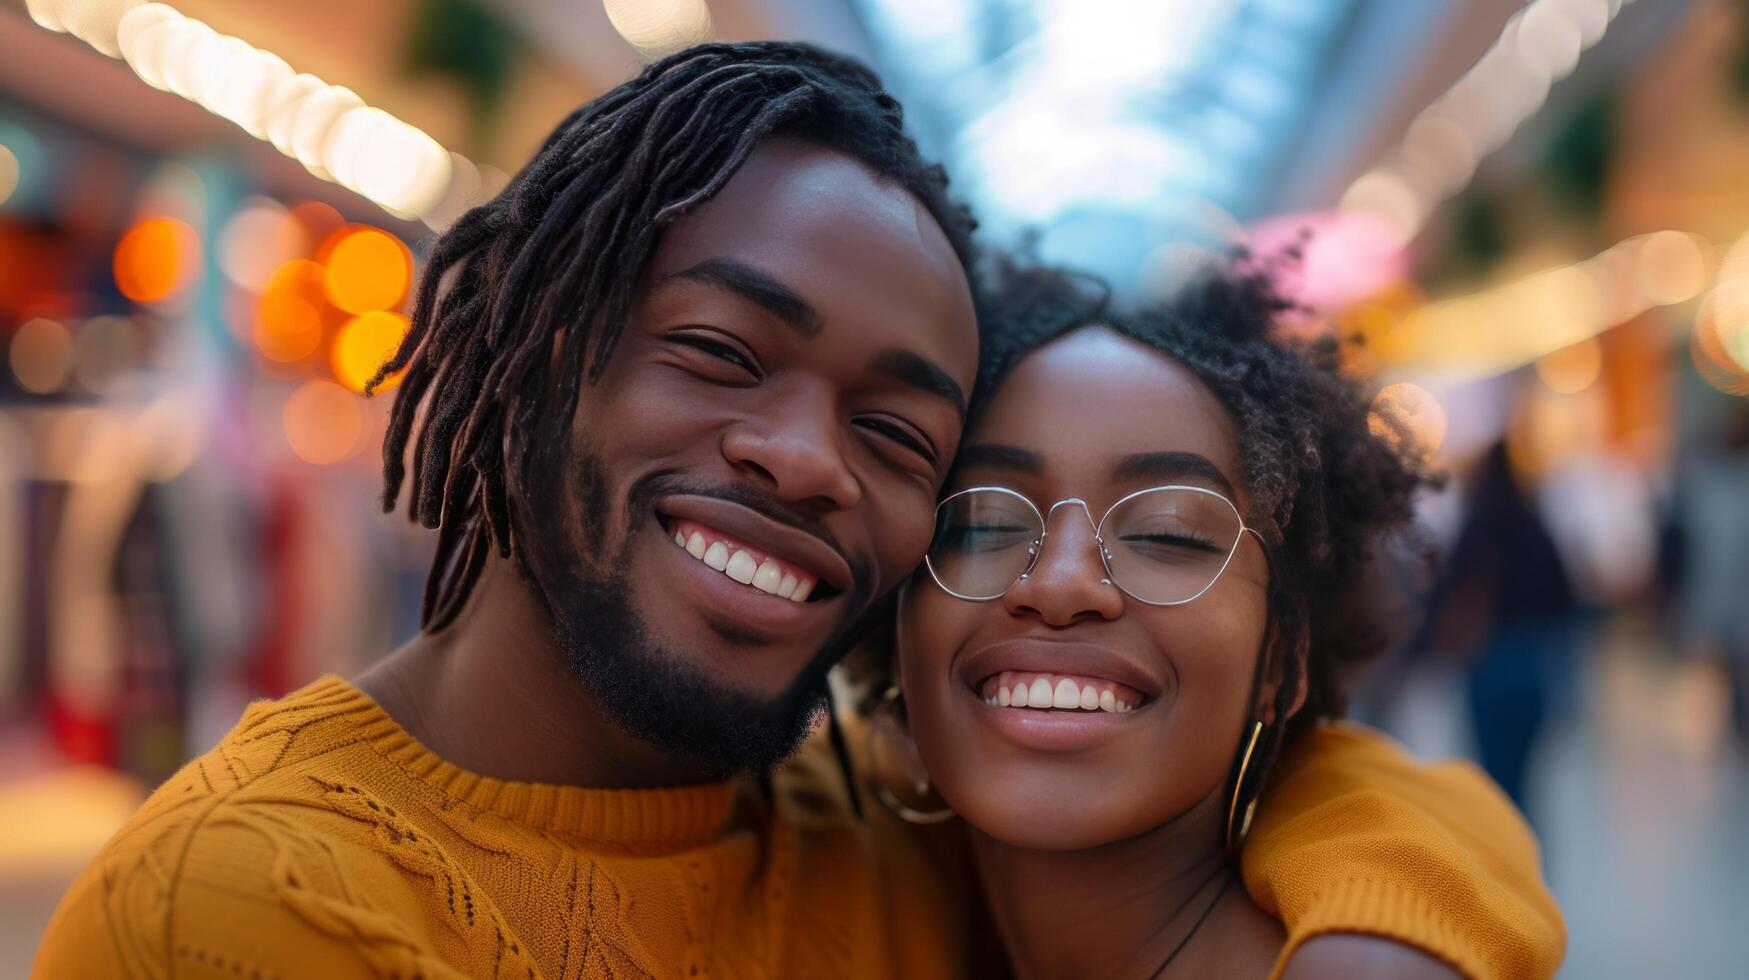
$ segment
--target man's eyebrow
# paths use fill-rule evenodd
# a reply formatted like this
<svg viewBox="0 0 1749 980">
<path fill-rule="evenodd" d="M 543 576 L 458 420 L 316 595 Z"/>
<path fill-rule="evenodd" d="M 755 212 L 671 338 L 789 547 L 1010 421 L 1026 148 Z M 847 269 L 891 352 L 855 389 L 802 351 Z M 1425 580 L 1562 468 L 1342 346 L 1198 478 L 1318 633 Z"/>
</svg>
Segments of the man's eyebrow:
<svg viewBox="0 0 1749 980">
<path fill-rule="evenodd" d="M 913 352 L 902 350 L 887 350 L 875 356 L 872 367 L 876 372 L 949 402 L 963 421 L 966 411 L 966 397 L 963 390 L 950 374 L 937 364 Z"/>
<path fill-rule="evenodd" d="M 805 337 L 810 339 L 818 335 L 821 329 L 820 318 L 815 308 L 793 290 L 759 268 L 731 258 L 718 257 L 705 260 L 685 270 L 668 275 L 656 283 L 658 287 L 673 281 L 695 281 L 727 290 L 761 307 Z"/>
<path fill-rule="evenodd" d="M 1230 498 L 1236 496 L 1231 483 L 1216 465 L 1200 454 L 1174 451 L 1131 454 L 1118 461 L 1112 471 L 1112 478 L 1116 483 L 1145 479 L 1176 480 L 1189 479 L 1202 480 Z"/>
<path fill-rule="evenodd" d="M 985 443 L 963 446 L 954 460 L 955 469 L 972 467 L 1000 469 L 1036 477 L 1044 472 L 1043 459 L 1038 453 L 1012 445 Z"/>
</svg>

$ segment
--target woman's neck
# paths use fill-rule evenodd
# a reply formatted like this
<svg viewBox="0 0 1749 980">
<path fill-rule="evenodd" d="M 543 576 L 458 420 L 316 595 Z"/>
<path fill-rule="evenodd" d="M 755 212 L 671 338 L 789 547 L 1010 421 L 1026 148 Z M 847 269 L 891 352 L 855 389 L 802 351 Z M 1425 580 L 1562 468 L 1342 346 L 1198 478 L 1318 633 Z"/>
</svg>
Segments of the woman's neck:
<svg viewBox="0 0 1749 980">
<path fill-rule="evenodd" d="M 973 850 L 984 892 L 1017 977 L 1151 977 L 1185 939 L 1195 933 L 1166 974 L 1206 959 L 1195 946 L 1245 940 L 1257 927 L 1250 919 L 1261 915 L 1237 887 L 1221 887 L 1239 871 L 1222 846 L 1224 794 L 1216 792 L 1173 821 L 1129 839 L 1081 851 L 1047 851 L 1011 846 L 972 829 Z M 1266 941 L 1247 944 L 1252 954 L 1274 955 Z M 1249 970 L 1221 973 L 1240 977 Z"/>
</svg>

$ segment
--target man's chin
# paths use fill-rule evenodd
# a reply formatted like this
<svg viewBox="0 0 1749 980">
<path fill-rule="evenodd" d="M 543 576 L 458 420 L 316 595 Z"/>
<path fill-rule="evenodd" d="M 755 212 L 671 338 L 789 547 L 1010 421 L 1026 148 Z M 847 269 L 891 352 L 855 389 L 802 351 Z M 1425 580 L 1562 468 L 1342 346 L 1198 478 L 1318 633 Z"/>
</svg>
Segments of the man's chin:
<svg viewBox="0 0 1749 980">
<path fill-rule="evenodd" d="M 720 677 L 721 662 L 704 664 L 677 651 L 723 649 L 723 642 L 703 634 L 698 640 L 659 634 L 647 628 L 624 583 L 574 584 L 554 611 L 558 636 L 570 667 L 612 722 L 626 733 L 714 777 L 762 771 L 784 760 L 798 748 L 824 702 L 827 665 L 815 657 L 786 671 L 771 687 L 781 693 L 767 696 L 749 691 L 743 681 Z M 768 663 L 789 661 L 785 656 L 760 657 Z"/>
</svg>

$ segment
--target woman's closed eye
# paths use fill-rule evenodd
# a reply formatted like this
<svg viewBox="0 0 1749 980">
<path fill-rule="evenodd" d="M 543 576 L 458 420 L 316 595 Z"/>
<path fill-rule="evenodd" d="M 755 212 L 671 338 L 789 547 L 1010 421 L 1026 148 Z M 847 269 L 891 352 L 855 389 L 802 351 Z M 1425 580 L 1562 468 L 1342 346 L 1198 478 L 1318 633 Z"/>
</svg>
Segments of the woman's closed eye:
<svg viewBox="0 0 1749 980">
<path fill-rule="evenodd" d="M 1194 532 L 1178 531 L 1156 531 L 1152 532 L 1135 532 L 1122 535 L 1121 540 L 1133 547 L 1155 547 L 1185 549 L 1214 553 L 1222 553 L 1226 550 L 1221 547 L 1211 538 Z"/>
</svg>

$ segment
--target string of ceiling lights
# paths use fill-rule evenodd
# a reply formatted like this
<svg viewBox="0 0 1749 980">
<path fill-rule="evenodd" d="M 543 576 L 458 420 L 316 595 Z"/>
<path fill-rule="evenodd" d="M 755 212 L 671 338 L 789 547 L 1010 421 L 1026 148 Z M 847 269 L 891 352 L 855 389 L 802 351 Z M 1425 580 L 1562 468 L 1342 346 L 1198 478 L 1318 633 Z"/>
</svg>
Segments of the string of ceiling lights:
<svg viewBox="0 0 1749 980">
<path fill-rule="evenodd" d="M 1383 224 L 1403 245 L 1415 240 L 1436 207 L 1469 184 L 1480 160 L 1500 148 L 1546 100 L 1553 83 L 1573 72 L 1582 53 L 1600 40 L 1620 11 L 1634 0 L 1536 0 L 1509 18 L 1497 40 L 1476 64 L 1444 94 L 1415 117 L 1398 146 L 1381 162 L 1351 182 L 1340 199 L 1343 212 L 1362 214 Z"/>
<path fill-rule="evenodd" d="M 437 231 L 446 227 L 470 206 L 497 193 L 508 179 L 504 173 L 447 149 L 422 130 L 367 102 L 355 91 L 294 69 L 280 56 L 223 33 L 162 3 L 139 0 L 25 0 L 29 15 L 41 27 L 75 36 L 107 56 L 124 60 L 142 81 L 200 105 L 303 164 L 315 176 L 347 187 L 398 218 L 422 221 Z M 704 0 L 603 0 L 614 28 L 640 53 L 650 58 L 711 38 L 712 20 Z"/>
<path fill-rule="evenodd" d="M 474 202 L 497 191 L 493 179 L 502 177 L 445 148 L 423 131 L 366 102 L 354 92 L 306 73 L 295 72 L 284 59 L 186 16 L 166 4 L 136 0 L 26 0 L 30 16 L 42 27 L 71 34 L 108 56 L 123 59 L 146 84 L 192 101 L 301 162 L 314 176 L 345 186 L 397 217 L 443 228 Z"/>
</svg>

